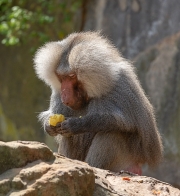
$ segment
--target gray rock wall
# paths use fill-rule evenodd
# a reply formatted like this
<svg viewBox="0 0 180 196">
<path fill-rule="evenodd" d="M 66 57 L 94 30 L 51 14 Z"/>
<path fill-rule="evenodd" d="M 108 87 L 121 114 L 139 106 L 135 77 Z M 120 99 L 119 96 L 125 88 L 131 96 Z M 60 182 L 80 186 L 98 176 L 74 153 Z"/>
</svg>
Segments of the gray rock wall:
<svg viewBox="0 0 180 196">
<path fill-rule="evenodd" d="M 175 33 L 180 30 L 180 4 L 179 0 L 114 0 L 90 0 L 86 5 L 86 16 L 85 21 L 84 30 L 100 30 L 111 39 L 113 43 L 117 46 L 126 57 L 131 58 L 137 55 L 137 54 L 158 41 L 167 36 Z"/>
<path fill-rule="evenodd" d="M 164 151 L 165 157 L 162 163 L 157 170 L 146 173 L 144 174 L 155 176 L 163 180 L 180 186 L 180 33 L 167 38 L 161 41 L 162 42 L 151 47 L 144 52 L 139 55 L 135 59 L 139 77 L 140 77 L 142 84 L 155 108 L 157 119 L 158 125 L 162 135 L 164 146 Z"/>
</svg>

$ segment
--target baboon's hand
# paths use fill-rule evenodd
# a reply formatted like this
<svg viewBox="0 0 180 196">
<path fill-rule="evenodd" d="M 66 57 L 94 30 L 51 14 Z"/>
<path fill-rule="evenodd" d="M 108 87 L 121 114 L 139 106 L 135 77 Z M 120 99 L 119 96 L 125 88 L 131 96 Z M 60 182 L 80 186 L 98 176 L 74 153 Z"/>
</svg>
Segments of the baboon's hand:
<svg viewBox="0 0 180 196">
<path fill-rule="evenodd" d="M 73 133 L 70 127 L 70 122 L 69 124 L 70 119 L 68 119 L 64 121 L 61 123 L 61 128 L 60 133 L 62 136 L 69 137 L 73 135 Z"/>
<path fill-rule="evenodd" d="M 46 125 L 45 126 L 45 131 L 51 136 L 58 136 L 56 135 L 60 134 L 61 127 L 61 123 L 57 123 L 57 125 L 56 126 Z"/>
</svg>

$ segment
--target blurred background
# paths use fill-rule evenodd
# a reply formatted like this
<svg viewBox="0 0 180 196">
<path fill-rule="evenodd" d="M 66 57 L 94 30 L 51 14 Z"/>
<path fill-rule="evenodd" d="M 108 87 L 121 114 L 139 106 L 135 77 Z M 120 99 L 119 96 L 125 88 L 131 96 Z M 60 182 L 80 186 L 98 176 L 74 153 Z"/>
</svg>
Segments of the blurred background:
<svg viewBox="0 0 180 196">
<path fill-rule="evenodd" d="M 48 0 L 38 0 L 34 1 L 26 0 L 0 0 L 0 37 L 1 41 L 0 50 L 0 141 L 23 140 L 34 140 L 44 142 L 52 149 L 56 151 L 57 147 L 53 139 L 44 134 L 43 130 L 37 119 L 38 112 L 48 109 L 50 94 L 50 89 L 44 83 L 37 79 L 33 67 L 33 58 L 35 50 L 48 41 L 56 41 L 62 39 L 70 33 L 75 32 L 93 30 L 99 30 L 112 41 L 115 46 L 120 50 L 123 56 L 131 60 L 137 68 L 137 73 L 142 85 L 155 109 L 159 129 L 162 135 L 164 147 L 164 160 L 157 169 L 151 170 L 144 168 L 144 174 L 170 183 L 177 187 L 180 187 L 180 0 Z"/>
</svg>

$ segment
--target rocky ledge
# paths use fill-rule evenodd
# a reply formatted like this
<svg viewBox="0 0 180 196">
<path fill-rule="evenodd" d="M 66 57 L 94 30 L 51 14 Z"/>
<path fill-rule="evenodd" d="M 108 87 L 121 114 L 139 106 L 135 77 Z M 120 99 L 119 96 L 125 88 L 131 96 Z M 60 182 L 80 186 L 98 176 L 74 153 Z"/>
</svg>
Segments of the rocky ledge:
<svg viewBox="0 0 180 196">
<path fill-rule="evenodd" d="M 0 196 L 8 195 L 9 196 L 151 196 L 180 196 L 180 190 L 174 187 L 169 184 L 150 177 L 134 175 L 126 172 L 113 173 L 108 171 L 91 167 L 86 163 L 75 160 L 72 160 L 52 152 L 45 144 L 34 142 L 13 141 L 15 142 L 0 142 Z"/>
</svg>

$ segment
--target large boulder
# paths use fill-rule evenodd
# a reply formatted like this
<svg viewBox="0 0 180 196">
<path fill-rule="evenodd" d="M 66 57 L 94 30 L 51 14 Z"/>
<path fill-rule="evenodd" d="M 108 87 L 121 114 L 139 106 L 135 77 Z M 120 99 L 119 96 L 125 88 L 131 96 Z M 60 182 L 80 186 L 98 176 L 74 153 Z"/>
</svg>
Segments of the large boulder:
<svg viewBox="0 0 180 196">
<path fill-rule="evenodd" d="M 26 164 L 40 159 L 44 161 L 50 161 L 55 159 L 55 158 L 52 152 L 47 146 L 42 143 L 36 142 L 29 142 L 25 141 L 9 142 L 8 143 L 2 142 L 0 140 L 0 174 L 4 172 L 9 169 L 14 168 L 22 167 L 26 165 Z"/>
<path fill-rule="evenodd" d="M 20 141 L 16 142 L 0 142 L 0 149 L 2 161 L 0 163 L 0 168 L 4 168 L 3 172 L 0 176 L 0 196 L 6 195 L 13 196 L 87 196 L 116 196 L 120 195 L 127 196 L 135 196 L 144 195 L 149 196 L 160 195 L 171 196 L 180 195 L 180 190 L 177 189 L 166 183 L 160 181 L 156 179 L 144 176 L 133 175 L 133 174 L 126 172 L 113 173 L 108 171 L 90 167 L 87 163 L 69 159 L 54 153 L 44 144 L 36 142 L 25 142 Z M 9 167 L 3 165 L 8 163 Z"/>
</svg>

